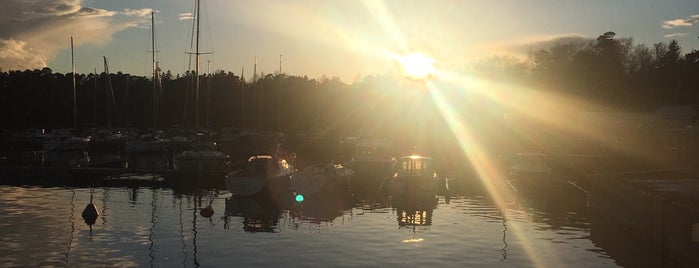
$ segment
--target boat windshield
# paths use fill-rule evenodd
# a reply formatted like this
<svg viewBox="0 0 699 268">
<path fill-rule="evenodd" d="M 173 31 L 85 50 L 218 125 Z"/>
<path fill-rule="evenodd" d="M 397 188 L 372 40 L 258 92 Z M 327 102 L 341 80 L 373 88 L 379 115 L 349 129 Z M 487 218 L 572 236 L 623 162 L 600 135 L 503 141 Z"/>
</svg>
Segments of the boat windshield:
<svg viewBox="0 0 699 268">
<path fill-rule="evenodd" d="M 396 173 L 401 176 L 421 176 L 433 173 L 432 172 L 432 166 L 430 161 L 426 158 L 403 158 L 398 161 L 394 167 Z"/>
</svg>

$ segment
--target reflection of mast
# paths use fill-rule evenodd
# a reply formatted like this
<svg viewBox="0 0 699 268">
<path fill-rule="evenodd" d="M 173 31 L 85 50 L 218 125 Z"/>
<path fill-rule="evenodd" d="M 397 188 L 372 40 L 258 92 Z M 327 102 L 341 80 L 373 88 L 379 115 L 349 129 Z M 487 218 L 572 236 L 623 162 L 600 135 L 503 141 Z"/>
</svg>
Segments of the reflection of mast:
<svg viewBox="0 0 699 268">
<path fill-rule="evenodd" d="M 71 203 L 71 209 L 69 218 L 69 222 L 71 226 L 71 232 L 70 232 L 68 244 L 66 249 L 65 258 L 65 263 L 67 267 L 70 262 L 70 261 L 69 257 L 72 246 L 73 238 L 75 230 L 74 216 L 75 208 L 75 193 L 76 195 L 75 189 L 72 189 L 72 195 L 70 205 Z"/>
<path fill-rule="evenodd" d="M 104 188 L 103 193 L 102 203 L 103 203 L 102 215 L 101 216 L 103 225 L 107 226 L 107 218 L 104 216 L 109 213 L 108 211 L 109 207 L 108 205 L 109 201 L 109 197 L 108 188 Z"/>
<path fill-rule="evenodd" d="M 502 254 L 503 258 L 502 262 L 503 261 L 507 258 L 507 251 L 508 245 L 506 241 L 506 237 L 507 227 L 506 223 L 507 221 L 503 211 L 502 216 L 503 233 L 503 237 L 502 239 L 504 246 L 502 249 L 503 253 Z"/>
<path fill-rule="evenodd" d="M 155 257 L 153 253 L 154 251 L 154 244 L 153 235 L 156 223 L 157 202 L 156 197 L 156 191 L 154 188 L 152 191 L 152 196 L 151 207 L 152 205 L 150 224 L 151 222 L 151 226 L 149 229 L 149 234 L 148 239 L 150 243 L 149 248 L 148 246 L 149 251 L 148 255 L 150 258 L 149 265 L 153 268 Z"/>
<path fill-rule="evenodd" d="M 193 233 L 193 237 L 192 241 L 193 245 L 193 262 L 195 267 L 199 267 L 201 265 L 198 263 L 197 254 L 197 250 L 198 252 L 197 245 L 197 234 L 198 234 L 196 226 L 197 214 L 198 208 L 197 210 L 197 205 L 198 203 L 196 199 L 202 197 L 197 197 L 195 196 L 194 204 L 193 217 L 193 224 L 192 229 Z"/>
<path fill-rule="evenodd" d="M 183 268 L 184 267 L 188 258 L 188 255 L 186 249 L 186 245 L 185 240 L 183 223 L 182 219 L 183 213 L 182 204 L 182 200 L 183 199 L 179 198 L 179 210 L 178 217 L 179 215 L 180 232 L 180 236 L 182 244 L 182 252 L 184 256 L 182 263 Z"/>
</svg>

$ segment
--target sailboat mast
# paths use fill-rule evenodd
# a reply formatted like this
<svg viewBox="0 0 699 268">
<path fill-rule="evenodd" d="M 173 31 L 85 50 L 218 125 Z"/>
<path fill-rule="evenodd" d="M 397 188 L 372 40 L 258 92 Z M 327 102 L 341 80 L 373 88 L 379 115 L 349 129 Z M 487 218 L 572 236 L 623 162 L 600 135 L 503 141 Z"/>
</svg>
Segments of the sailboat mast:
<svg viewBox="0 0 699 268">
<path fill-rule="evenodd" d="M 76 80 L 75 78 L 76 74 L 74 56 L 73 38 L 71 35 L 70 39 L 71 43 L 71 54 L 72 76 L 72 82 L 73 104 L 73 126 L 77 134 L 77 114 L 76 93 Z"/>
<path fill-rule="evenodd" d="M 242 130 L 245 126 L 245 101 L 245 96 L 244 92 L 245 88 L 244 89 L 245 83 L 244 72 L 244 68 L 245 67 L 241 68 L 241 118 L 241 128 Z"/>
<path fill-rule="evenodd" d="M 156 63 L 155 54 L 156 50 L 155 45 L 155 30 L 154 15 L 154 11 L 151 11 L 152 35 L 152 62 L 153 84 L 153 130 L 155 131 L 157 128 L 157 116 L 158 118 L 157 110 L 157 106 L 156 79 Z"/>
<path fill-rule="evenodd" d="M 253 104 L 253 110 L 251 118 L 251 128 L 256 128 L 257 124 L 255 123 L 258 118 L 256 115 L 259 114 L 259 105 L 260 94 L 257 90 L 256 86 L 257 76 L 257 58 L 255 55 L 254 60 L 253 77 L 252 79 L 254 96 L 252 106 Z"/>
<path fill-rule="evenodd" d="M 279 57 L 279 89 L 277 95 L 277 131 L 281 131 L 281 103 L 282 83 L 282 54 L 280 54 Z"/>
<path fill-rule="evenodd" d="M 196 14 L 196 49 L 195 56 L 196 54 L 195 67 L 195 97 L 194 104 L 195 108 L 194 115 L 194 125 L 195 129 L 198 128 L 199 116 L 199 88 L 200 84 L 199 77 L 200 54 L 199 50 L 200 32 L 200 0 L 197 0 L 195 8 Z"/>
</svg>

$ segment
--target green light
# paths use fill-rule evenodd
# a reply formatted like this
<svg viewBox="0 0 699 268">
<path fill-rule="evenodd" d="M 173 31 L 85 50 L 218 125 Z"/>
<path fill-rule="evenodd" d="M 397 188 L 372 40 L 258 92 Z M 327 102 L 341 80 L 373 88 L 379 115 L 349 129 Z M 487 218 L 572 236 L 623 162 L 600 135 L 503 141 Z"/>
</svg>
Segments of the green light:
<svg viewBox="0 0 699 268">
<path fill-rule="evenodd" d="M 304 196 L 300 194 L 297 194 L 295 197 L 296 202 L 303 202 L 304 200 Z"/>
</svg>

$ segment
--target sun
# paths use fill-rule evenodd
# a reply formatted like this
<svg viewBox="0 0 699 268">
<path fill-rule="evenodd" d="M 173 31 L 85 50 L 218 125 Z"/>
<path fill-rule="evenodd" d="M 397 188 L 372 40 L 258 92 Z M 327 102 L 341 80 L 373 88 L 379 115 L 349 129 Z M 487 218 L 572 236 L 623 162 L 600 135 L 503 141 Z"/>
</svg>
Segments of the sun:
<svg viewBox="0 0 699 268">
<path fill-rule="evenodd" d="M 397 57 L 397 60 L 400 64 L 405 74 L 409 77 L 415 79 L 424 79 L 430 76 L 435 73 L 434 62 L 435 64 L 436 60 L 424 54 L 420 53 L 413 53 L 401 57 Z"/>
</svg>

